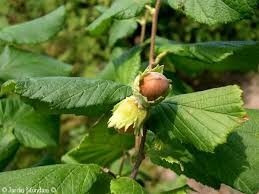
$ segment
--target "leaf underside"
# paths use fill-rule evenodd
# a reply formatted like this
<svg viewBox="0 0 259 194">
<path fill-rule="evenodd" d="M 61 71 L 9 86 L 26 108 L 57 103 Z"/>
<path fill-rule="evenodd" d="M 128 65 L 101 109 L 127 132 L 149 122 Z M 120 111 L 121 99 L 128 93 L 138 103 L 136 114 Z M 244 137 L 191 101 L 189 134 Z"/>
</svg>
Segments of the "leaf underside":
<svg viewBox="0 0 259 194">
<path fill-rule="evenodd" d="M 257 70 L 259 62 L 259 42 L 255 41 L 233 41 L 225 42 L 221 41 L 215 42 L 206 42 L 190 44 L 177 43 L 163 38 L 158 38 L 156 43 L 157 53 L 167 52 L 166 58 L 177 68 L 184 71 L 192 73 L 199 73 L 206 70 L 223 72 L 221 71 L 242 71 Z"/>
<path fill-rule="evenodd" d="M 109 117 L 105 117 L 101 119 L 98 124 L 91 128 L 89 134 L 86 135 L 77 147 L 68 152 L 65 156 L 63 156 L 62 160 L 68 163 L 82 163 L 86 164 L 89 163 L 93 163 L 98 164 L 102 166 L 107 166 L 123 155 L 123 153 L 130 149 L 134 146 L 134 136 L 125 134 L 118 134 L 114 129 L 108 128 L 107 124 Z"/>
</svg>

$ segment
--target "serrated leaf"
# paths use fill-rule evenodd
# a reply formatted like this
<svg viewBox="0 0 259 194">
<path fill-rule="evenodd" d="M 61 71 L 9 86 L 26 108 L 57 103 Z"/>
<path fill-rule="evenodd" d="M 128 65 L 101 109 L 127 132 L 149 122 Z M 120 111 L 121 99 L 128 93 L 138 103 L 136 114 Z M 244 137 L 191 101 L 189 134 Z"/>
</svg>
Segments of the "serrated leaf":
<svg viewBox="0 0 259 194">
<path fill-rule="evenodd" d="M 119 83 L 131 85 L 134 80 L 138 73 L 139 73 L 141 65 L 141 56 L 140 56 L 142 49 L 142 47 L 133 47 L 133 48 L 125 52 L 108 64 L 102 72 L 100 73 L 99 78 L 104 79 L 115 81 Z"/>
<path fill-rule="evenodd" d="M 228 134 L 232 132 L 237 127 L 241 125 L 241 123 L 245 121 L 244 117 L 245 113 L 242 107 L 243 103 L 241 97 L 241 90 L 236 86 L 229 86 L 220 88 L 212 89 L 200 92 L 174 96 L 169 98 L 155 107 L 151 113 L 151 117 L 149 121 L 150 128 L 164 141 L 169 141 L 177 136 L 181 141 L 192 144 L 200 150 L 208 152 L 213 152 L 216 146 L 225 142 Z"/>
<path fill-rule="evenodd" d="M 98 164 L 102 166 L 107 166 L 123 155 L 123 153 L 134 146 L 134 136 L 125 134 L 118 134 L 114 129 L 108 128 L 107 123 L 109 118 L 105 116 L 105 117 L 101 119 L 97 125 L 90 129 L 90 132 L 83 139 L 78 146 L 67 153 L 62 159 L 64 161 L 68 163 L 72 162 L 81 163 L 93 163 Z"/>
<path fill-rule="evenodd" d="M 208 1 L 200 0 L 168 0 L 169 5 L 175 9 L 180 11 L 193 18 L 198 22 L 207 24 L 211 25 L 221 23 L 227 23 L 240 20 L 249 17 L 254 14 L 256 7 L 258 4 L 258 0 L 238 0 L 234 1 L 224 0 L 206 0 Z"/>
<path fill-rule="evenodd" d="M 123 20 L 115 20 L 112 26 L 111 27 L 109 34 L 109 45 L 112 46 L 119 40 L 121 39 L 129 36 L 132 35 L 137 28 L 137 22 L 135 18 L 131 19 Z"/>
<path fill-rule="evenodd" d="M 4 80 L 15 79 L 19 79 L 27 77 L 33 77 L 56 76 L 68 76 L 70 73 L 72 68 L 70 65 L 63 63 L 59 61 L 46 56 L 17 49 L 13 47 L 6 46 L 0 56 L 0 79 Z"/>
<path fill-rule="evenodd" d="M 171 157 L 178 161 L 183 167 L 183 171 L 180 170 L 179 166 L 160 163 L 159 160 L 151 160 L 155 163 L 171 169 L 179 173 L 183 173 L 189 177 L 194 178 L 202 183 L 218 188 L 222 182 L 223 183 L 235 188 L 245 193 L 256 193 L 259 189 L 258 181 L 259 179 L 259 143 L 259 138 L 258 134 L 259 130 L 259 110 L 247 110 L 249 120 L 245 123 L 229 136 L 226 144 L 219 145 L 215 150 L 215 153 L 208 153 L 199 151 L 192 146 L 181 144 L 178 140 L 178 145 L 176 148 L 177 140 L 175 139 L 175 145 L 165 144 L 160 140 L 156 140 L 151 143 L 149 142 L 150 147 L 149 148 L 153 157 L 157 158 L 161 157 Z M 183 149 L 187 157 L 182 157 Z"/>
<path fill-rule="evenodd" d="M 143 188 L 134 180 L 130 178 L 126 177 L 122 177 L 115 179 L 111 181 L 111 194 L 144 194 L 145 192 Z"/>
<path fill-rule="evenodd" d="M 104 33 L 108 28 L 110 25 L 112 21 L 112 19 L 121 19 L 119 20 L 125 19 L 129 19 L 139 15 L 140 13 L 143 9 L 145 5 L 145 4 L 149 3 L 149 0 L 128 0 L 120 1 L 122 0 L 117 0 L 111 5 L 112 6 L 108 9 L 99 17 L 92 23 L 87 27 L 87 30 L 93 35 L 100 35 Z"/>
<path fill-rule="evenodd" d="M 42 189 L 46 189 L 46 192 L 51 193 L 70 193 L 83 194 L 87 193 L 91 194 L 100 193 L 109 193 L 109 185 L 110 177 L 102 172 L 101 168 L 98 166 L 93 164 L 85 165 L 79 165 L 63 164 L 61 165 L 56 165 L 40 167 L 26 169 L 1 173 L 0 174 L 0 190 L 12 188 L 15 189 L 17 188 L 24 189 L 24 193 L 30 193 L 29 189 Z"/>
<path fill-rule="evenodd" d="M 157 52 L 160 53 L 164 52 L 168 52 L 167 56 L 169 61 L 173 63 L 176 67 L 180 69 L 188 72 L 195 73 L 202 72 L 206 70 L 215 71 L 226 71 L 233 70 L 240 71 L 257 70 L 259 62 L 259 42 L 253 41 L 236 41 L 222 42 L 223 41 L 216 42 L 208 42 L 189 44 L 178 43 L 161 38 L 157 39 Z"/>
<path fill-rule="evenodd" d="M 19 142 L 23 145 L 27 147 L 34 148 L 42 148 L 50 146 L 56 146 L 58 140 L 59 122 L 58 118 L 51 116 L 40 114 L 35 112 L 31 106 L 25 104 L 17 98 L 9 98 L 0 100 L 0 122 L 1 130 L 6 131 L 4 138 L 9 137 L 10 143 L 15 144 L 15 139 L 17 138 Z"/>
<path fill-rule="evenodd" d="M 47 77 L 43 78 L 30 78 L 26 79 L 18 80 L 14 82 L 7 82 L 2 86 L 2 91 L 6 89 L 10 83 L 13 85 L 15 83 L 14 87 L 12 87 L 14 93 L 18 94 L 36 107 L 48 112 L 52 114 L 65 113 L 79 114 L 83 114 L 91 116 L 95 116 L 100 115 L 112 109 L 114 105 L 132 93 L 131 88 L 127 86 L 115 83 L 115 82 L 104 80 L 96 80 L 88 79 L 77 77 Z"/>
<path fill-rule="evenodd" d="M 55 35 L 60 31 L 63 26 L 65 19 L 65 8 L 66 7 L 62 6 L 47 15 L 44 16 L 31 21 L 11 26 L 4 28 L 0 30 L 0 41 L 3 41 L 7 43 L 24 44 L 31 44 L 43 42 L 49 39 Z"/>
</svg>

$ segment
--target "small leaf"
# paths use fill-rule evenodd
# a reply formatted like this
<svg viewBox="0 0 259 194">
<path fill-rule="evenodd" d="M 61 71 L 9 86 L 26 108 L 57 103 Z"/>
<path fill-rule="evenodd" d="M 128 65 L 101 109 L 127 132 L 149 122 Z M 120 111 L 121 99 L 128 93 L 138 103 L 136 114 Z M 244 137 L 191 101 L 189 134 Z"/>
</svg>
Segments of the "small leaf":
<svg viewBox="0 0 259 194">
<path fill-rule="evenodd" d="M 179 69 L 187 71 L 192 73 L 198 72 L 202 72 L 206 70 L 215 71 L 222 71 L 233 70 L 240 71 L 257 70 L 259 62 L 259 58 L 257 57 L 259 54 L 259 42 L 251 41 L 246 41 L 216 42 L 208 42 L 189 44 L 178 43 L 161 38 L 157 38 L 157 53 L 167 52 L 167 59 L 175 65 Z"/>
<path fill-rule="evenodd" d="M 119 134 L 113 129 L 107 127 L 108 117 L 103 117 L 97 125 L 90 129 L 90 132 L 84 138 L 77 147 L 73 149 L 64 156 L 62 160 L 68 163 L 72 162 L 81 163 L 93 163 L 98 164 L 102 166 L 106 166 L 110 164 L 123 155 L 123 153 L 134 146 L 134 136 L 132 135 Z"/>
<path fill-rule="evenodd" d="M 247 110 L 249 120 L 240 127 L 228 137 L 227 143 L 220 145 L 215 149 L 215 153 L 208 153 L 199 151 L 192 146 L 182 144 L 175 139 L 173 145 L 164 143 L 160 140 L 149 141 L 149 146 L 150 156 L 157 158 L 172 157 L 183 167 L 183 171 L 180 170 L 180 166 L 175 164 L 174 166 L 159 162 L 159 160 L 151 160 L 155 163 L 171 169 L 178 173 L 182 173 L 203 183 L 217 188 L 223 183 L 228 185 L 245 193 L 251 194 L 256 193 L 259 189 L 258 181 L 259 179 L 259 135 L 259 110 Z M 178 146 L 174 146 L 177 144 L 178 142 Z"/>
<path fill-rule="evenodd" d="M 120 20 L 115 20 L 110 30 L 109 37 L 109 45 L 112 46 L 119 40 L 121 39 L 129 36 L 132 35 L 137 28 L 137 23 L 136 19 L 132 18 L 134 19 Z"/>
<path fill-rule="evenodd" d="M 145 4 L 149 3 L 149 0 L 126 0 L 120 1 L 122 0 L 116 0 L 109 9 L 108 9 L 99 17 L 92 23 L 87 27 L 87 30 L 93 35 L 100 35 L 107 31 L 107 30 L 110 26 L 112 19 L 117 19 L 121 20 L 125 19 L 129 19 L 139 15 L 143 9 L 145 5 Z"/>
<path fill-rule="evenodd" d="M 209 0 L 204 2 L 204 0 L 189 0 L 185 1 L 181 0 L 168 0 L 169 5 L 170 5 L 175 9 L 180 11 L 193 18 L 198 22 L 207 24 L 211 25 L 221 23 L 227 23 L 240 20 L 249 17 L 254 14 L 256 8 L 258 4 L 258 0 L 238 0 L 234 1 L 222 0 Z"/>
<path fill-rule="evenodd" d="M 56 165 L 40 167 L 26 169 L 14 171 L 0 173 L 0 190 L 12 188 L 14 189 L 19 188 L 24 190 L 24 193 L 30 193 L 29 189 L 37 190 L 43 189 L 47 191 L 44 193 L 70 193 L 83 194 L 87 193 L 91 194 L 100 193 L 109 193 L 109 187 L 110 177 L 102 172 L 99 166 L 93 164 L 87 165 L 79 165 L 63 164 L 61 165 Z"/>
<path fill-rule="evenodd" d="M 65 19 L 65 8 L 66 7 L 62 6 L 47 15 L 44 16 L 34 20 L 24 23 L 11 26 L 4 28 L 0 30 L 0 40 L 8 43 L 23 44 L 31 44 L 43 42 L 49 39 L 55 35 L 60 31 L 63 26 Z"/>
<path fill-rule="evenodd" d="M 8 163 L 12 160 L 12 158 L 15 154 L 19 147 L 19 143 L 14 135 L 12 131 L 14 129 L 10 128 L 4 128 L 3 129 L 1 115 L 0 117 L 0 171 L 5 168 Z M 1 108 L 1 103 L 0 106 Z"/>
<path fill-rule="evenodd" d="M 52 114 L 65 113 L 79 114 L 83 114 L 87 115 L 94 116 L 100 115 L 112 109 L 113 106 L 120 101 L 131 94 L 131 88 L 127 86 L 115 83 L 115 82 L 104 80 L 94 80 L 76 77 L 73 78 L 69 77 L 46 77 L 44 78 L 31 78 L 19 80 L 15 82 L 16 84 L 13 92 L 28 100 L 28 102 L 33 104 L 37 108 L 39 108 Z M 5 90 L 8 86 L 10 82 L 7 82 L 2 86 L 2 90 Z"/>
<path fill-rule="evenodd" d="M 156 191 L 151 191 L 155 194 L 188 194 L 189 187 L 187 183 L 188 178 L 182 175 L 175 178 L 173 179 L 175 180 L 170 180 L 164 181 L 156 185 L 155 189 L 154 190 Z"/>
<path fill-rule="evenodd" d="M 143 188 L 135 181 L 134 180 L 127 177 L 121 177 L 117 179 L 111 181 L 111 194 L 144 194 L 145 192 Z"/>
<path fill-rule="evenodd" d="M 51 116 L 40 114 L 35 112 L 31 106 L 25 104 L 17 98 L 9 98 L 0 100 L 0 126 L 2 126 L 2 130 L 7 132 L 4 135 L 8 135 L 10 141 L 15 144 L 14 135 L 20 143 L 27 147 L 34 148 L 42 148 L 50 146 L 55 146 L 57 145 L 59 126 L 59 122 L 58 118 Z M 7 136 L 3 137 L 7 139 Z"/>
<path fill-rule="evenodd" d="M 200 150 L 208 152 L 213 152 L 216 146 L 226 142 L 227 136 L 230 133 L 243 122 L 245 121 L 244 117 L 245 113 L 242 107 L 243 103 L 241 99 L 241 90 L 236 86 L 229 86 L 227 87 L 218 88 L 199 92 L 174 96 L 169 98 L 154 108 L 151 114 L 149 121 L 151 129 L 164 141 L 170 141 L 176 137 L 180 139 L 181 141 L 192 144 Z"/>
<path fill-rule="evenodd" d="M 106 79 L 118 82 L 119 83 L 131 85 L 140 70 L 141 64 L 141 56 L 140 56 L 142 49 L 142 47 L 133 47 L 133 48 L 125 52 L 108 64 L 104 70 L 100 73 L 99 77 L 103 79 Z"/>
<path fill-rule="evenodd" d="M 34 53 L 32 53 L 17 49 L 13 47 L 6 46 L 4 50 L 0 56 L 0 79 L 5 80 L 14 79 L 18 79 L 28 77 L 56 76 L 58 75 L 63 76 L 68 76 L 71 71 L 72 67 L 71 66 L 46 56 Z"/>
</svg>

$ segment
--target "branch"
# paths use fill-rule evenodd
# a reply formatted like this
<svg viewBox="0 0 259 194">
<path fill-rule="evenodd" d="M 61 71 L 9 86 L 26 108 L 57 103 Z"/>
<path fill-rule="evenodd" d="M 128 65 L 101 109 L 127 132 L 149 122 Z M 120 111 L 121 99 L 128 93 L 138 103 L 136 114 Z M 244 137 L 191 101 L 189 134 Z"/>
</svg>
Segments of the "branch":
<svg viewBox="0 0 259 194">
<path fill-rule="evenodd" d="M 151 42 L 150 49 L 149 68 L 153 68 L 153 66 L 155 62 L 154 56 L 155 46 L 155 39 L 157 31 L 157 26 L 159 10 L 161 5 L 161 0 L 157 0 L 156 2 L 155 11 L 153 15 L 152 22 Z M 136 179 L 136 177 L 138 173 L 139 168 L 142 162 L 145 158 L 145 153 L 144 151 L 146 138 L 147 132 L 147 128 L 143 129 L 143 133 L 141 137 L 141 140 L 138 153 L 135 164 L 132 170 L 130 178 Z"/>
<path fill-rule="evenodd" d="M 155 11 L 152 19 L 152 24 L 151 41 L 150 47 L 149 64 L 149 68 L 153 68 L 155 60 L 154 58 L 155 48 L 155 41 L 157 30 L 158 17 L 159 11 L 161 4 L 161 0 L 157 0 L 156 3 L 155 7 Z"/>
</svg>

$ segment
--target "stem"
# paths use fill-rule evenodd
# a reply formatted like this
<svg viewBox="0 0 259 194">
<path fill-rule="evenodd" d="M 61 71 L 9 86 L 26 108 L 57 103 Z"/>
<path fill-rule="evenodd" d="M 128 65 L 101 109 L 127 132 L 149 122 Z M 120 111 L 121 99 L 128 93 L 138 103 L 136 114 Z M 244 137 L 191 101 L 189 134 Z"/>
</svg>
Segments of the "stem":
<svg viewBox="0 0 259 194">
<path fill-rule="evenodd" d="M 151 43 L 150 48 L 150 49 L 149 68 L 152 69 L 155 61 L 154 57 L 155 47 L 155 41 L 157 30 L 158 17 L 159 11 L 161 4 L 161 0 L 157 0 L 156 3 L 155 7 L 155 11 L 153 15 L 152 22 Z M 143 135 L 141 136 L 141 140 L 138 153 L 135 164 L 132 170 L 130 178 L 136 179 L 137 173 L 138 175 L 139 168 L 142 162 L 145 158 L 145 153 L 144 151 L 146 138 L 147 132 L 147 128 L 143 129 Z"/>
<path fill-rule="evenodd" d="M 140 145 L 139 150 L 135 164 L 131 173 L 131 176 L 130 177 L 134 179 L 136 179 L 136 177 L 138 173 L 139 168 L 142 162 L 145 158 L 144 147 L 145 147 L 145 143 L 146 139 L 147 129 L 144 129 L 143 132 L 143 134 L 141 138 L 141 142 Z"/>
<path fill-rule="evenodd" d="M 121 163 L 120 164 L 119 172 L 119 176 L 121 176 L 123 169 L 126 157 L 125 153 L 124 152 Z"/>
<path fill-rule="evenodd" d="M 109 174 L 110 175 L 114 178 L 116 178 L 116 176 L 113 172 L 106 168 L 101 168 L 101 170 L 105 173 Z"/>
<path fill-rule="evenodd" d="M 146 10 L 145 15 L 142 21 L 141 26 L 140 42 L 141 45 L 143 42 L 144 42 L 146 30 L 146 22 L 148 15 L 148 10 L 147 12 Z"/>
<path fill-rule="evenodd" d="M 154 60 L 155 46 L 155 41 L 157 30 L 158 17 L 159 11 L 161 4 L 161 0 L 157 0 L 156 3 L 155 7 L 155 11 L 152 19 L 152 25 L 151 40 L 150 47 L 149 64 L 149 68 L 152 69 L 154 65 L 155 59 Z"/>
</svg>

